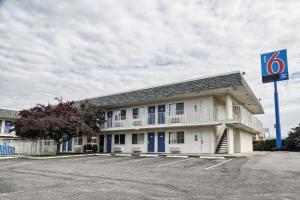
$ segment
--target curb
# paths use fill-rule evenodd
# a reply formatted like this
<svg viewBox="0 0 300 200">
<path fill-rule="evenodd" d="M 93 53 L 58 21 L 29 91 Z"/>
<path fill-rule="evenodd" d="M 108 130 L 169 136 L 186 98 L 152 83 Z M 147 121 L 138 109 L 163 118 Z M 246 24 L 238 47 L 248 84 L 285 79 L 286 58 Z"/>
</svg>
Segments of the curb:
<svg viewBox="0 0 300 200">
<path fill-rule="evenodd" d="M 3 156 L 5 157 L 0 157 L 0 161 L 3 160 L 8 160 L 20 158 L 21 157 L 12 156 L 14 157 L 10 156 L 9 157 Z"/>
<path fill-rule="evenodd" d="M 81 155 L 74 155 L 58 156 L 41 157 L 27 156 L 23 157 L 23 158 L 36 160 L 40 160 L 53 159 L 67 158 L 80 157 L 84 157 L 97 156 L 94 154 L 83 154 Z"/>
</svg>

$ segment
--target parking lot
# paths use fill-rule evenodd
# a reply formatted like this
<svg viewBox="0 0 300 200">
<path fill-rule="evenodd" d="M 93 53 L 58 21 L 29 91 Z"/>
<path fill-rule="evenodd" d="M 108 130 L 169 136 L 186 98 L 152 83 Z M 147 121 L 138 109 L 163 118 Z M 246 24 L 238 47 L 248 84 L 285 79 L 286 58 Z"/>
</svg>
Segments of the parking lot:
<svg viewBox="0 0 300 200">
<path fill-rule="evenodd" d="M 173 199 L 300 199 L 300 153 L 277 152 L 245 158 L 217 159 L 185 158 L 143 157 L 144 158 L 127 157 L 93 156 L 89 157 L 67 158 L 38 160 L 19 159 L 0 161 L 0 199 L 57 199 Z"/>
</svg>

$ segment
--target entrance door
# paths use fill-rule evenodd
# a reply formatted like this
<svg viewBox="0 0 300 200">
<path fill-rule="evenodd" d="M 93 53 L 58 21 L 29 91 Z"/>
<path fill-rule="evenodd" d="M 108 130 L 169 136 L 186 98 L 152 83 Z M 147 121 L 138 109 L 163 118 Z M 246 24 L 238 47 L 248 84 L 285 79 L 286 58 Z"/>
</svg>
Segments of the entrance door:
<svg viewBox="0 0 300 200">
<path fill-rule="evenodd" d="M 99 150 L 100 154 L 102 152 L 104 152 L 104 135 L 100 135 L 99 142 Z"/>
<path fill-rule="evenodd" d="M 154 152 L 154 147 L 155 141 L 154 143 L 155 139 L 154 134 L 153 132 L 149 132 L 148 135 L 148 152 Z"/>
<path fill-rule="evenodd" d="M 200 100 L 200 105 L 199 109 L 200 113 L 200 122 L 206 122 L 212 119 L 209 118 L 211 118 L 210 115 L 210 109 L 209 111 L 210 106 L 208 105 L 210 105 L 210 101 L 207 99 L 202 99 L 204 100 Z"/>
<path fill-rule="evenodd" d="M 112 142 L 111 144 L 112 140 L 111 142 L 112 138 L 112 135 L 107 135 L 107 147 L 106 145 L 107 148 L 106 149 L 107 153 L 111 153 L 111 146 Z"/>
<path fill-rule="evenodd" d="M 65 152 L 67 151 L 67 142 L 68 141 L 64 140 L 62 146 L 62 151 Z"/>
<path fill-rule="evenodd" d="M 165 152 L 165 132 L 158 132 L 158 152 Z"/>
<path fill-rule="evenodd" d="M 206 129 L 202 129 L 201 132 L 200 137 L 201 135 L 201 152 L 204 153 L 212 153 L 211 150 L 211 135 L 210 131 L 209 131 Z"/>
<path fill-rule="evenodd" d="M 69 152 L 72 151 L 72 139 L 69 139 L 67 143 L 68 145 L 68 150 Z"/>
</svg>

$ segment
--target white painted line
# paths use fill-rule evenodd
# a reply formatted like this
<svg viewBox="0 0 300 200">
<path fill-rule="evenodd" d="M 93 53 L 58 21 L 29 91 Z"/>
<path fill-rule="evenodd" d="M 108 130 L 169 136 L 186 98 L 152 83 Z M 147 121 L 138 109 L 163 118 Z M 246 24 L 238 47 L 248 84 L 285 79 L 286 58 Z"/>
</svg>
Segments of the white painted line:
<svg viewBox="0 0 300 200">
<path fill-rule="evenodd" d="M 222 164 L 224 164 L 232 160 L 233 159 L 228 159 L 230 160 L 226 160 L 222 162 L 215 165 L 213 165 L 209 167 L 205 168 L 207 170 L 218 166 Z"/>
<path fill-rule="evenodd" d="M 142 158 L 144 159 L 132 160 L 123 162 L 113 163 L 116 164 L 123 164 L 130 163 L 139 162 L 145 160 L 150 160 L 151 158 Z M 153 159 L 154 158 L 152 158 L 152 159 Z"/>
<path fill-rule="evenodd" d="M 165 157 L 172 158 L 188 158 L 188 156 L 180 155 L 168 155 Z"/>
<path fill-rule="evenodd" d="M 111 154 L 104 154 L 98 153 L 94 155 L 101 156 L 111 156 Z"/>
<path fill-rule="evenodd" d="M 105 157 L 105 158 L 98 160 L 92 160 L 86 161 L 84 162 L 91 163 L 99 163 L 97 162 L 101 163 L 99 162 L 104 161 L 113 160 L 111 161 L 118 160 L 122 160 L 123 159 L 124 160 L 128 158 L 126 157 Z"/>
<path fill-rule="evenodd" d="M 158 155 L 154 154 L 140 154 L 139 158 L 140 157 L 158 157 Z"/>
<path fill-rule="evenodd" d="M 168 166 L 169 165 L 178 163 L 190 160 L 193 158 L 188 158 L 190 159 L 186 159 L 172 162 L 164 164 L 158 166 L 156 167 L 161 167 Z"/>
<path fill-rule="evenodd" d="M 131 157 L 131 154 L 115 154 L 115 156 L 126 157 Z"/>
<path fill-rule="evenodd" d="M 226 159 L 224 157 L 214 156 L 200 156 L 200 158 L 209 159 Z"/>
</svg>

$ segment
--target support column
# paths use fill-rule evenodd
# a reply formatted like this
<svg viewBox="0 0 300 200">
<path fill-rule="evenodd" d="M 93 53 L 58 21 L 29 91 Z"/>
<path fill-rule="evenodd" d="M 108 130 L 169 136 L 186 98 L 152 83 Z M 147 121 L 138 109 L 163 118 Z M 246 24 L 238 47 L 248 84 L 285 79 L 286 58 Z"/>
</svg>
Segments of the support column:
<svg viewBox="0 0 300 200">
<path fill-rule="evenodd" d="M 231 95 L 227 94 L 226 95 L 226 105 L 227 119 L 229 120 L 233 119 L 233 101 Z"/>
</svg>

